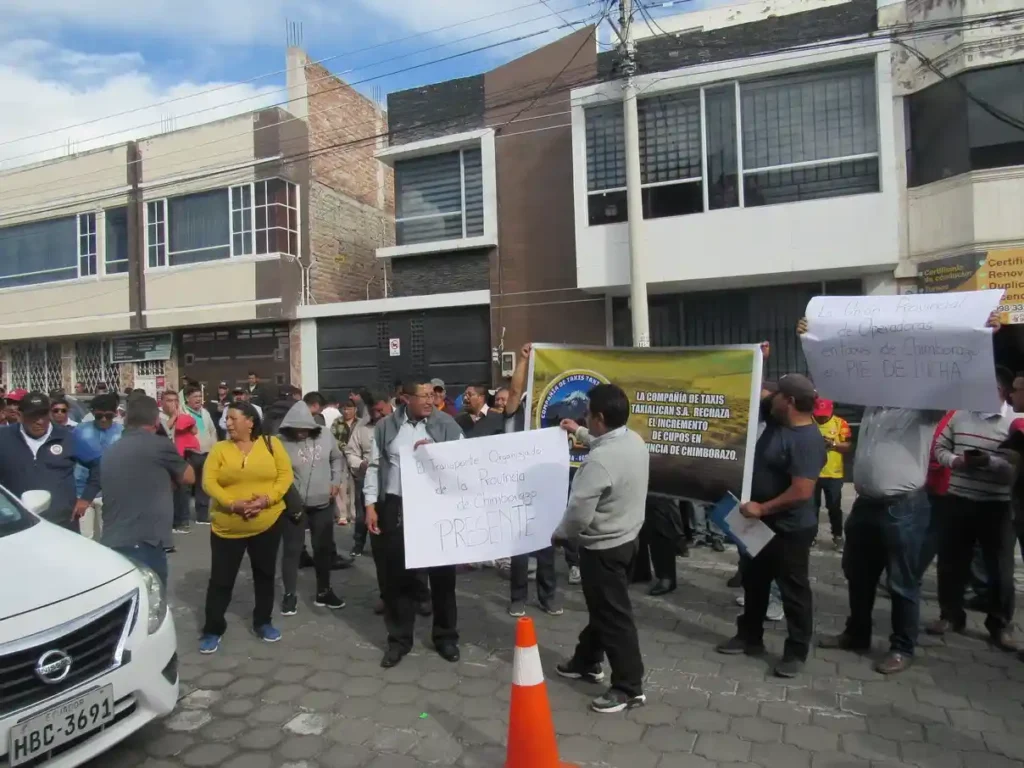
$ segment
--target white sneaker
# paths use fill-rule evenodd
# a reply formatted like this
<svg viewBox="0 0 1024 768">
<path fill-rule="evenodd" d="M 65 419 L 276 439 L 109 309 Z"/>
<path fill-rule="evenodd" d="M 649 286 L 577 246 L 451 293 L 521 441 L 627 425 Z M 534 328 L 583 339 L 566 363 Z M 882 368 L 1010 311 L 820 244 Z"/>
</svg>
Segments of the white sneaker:
<svg viewBox="0 0 1024 768">
<path fill-rule="evenodd" d="M 569 570 L 569 574 L 568 581 L 570 585 L 576 585 L 580 584 L 582 580 L 580 571 L 579 567 L 575 566 L 571 566 Z"/>
<path fill-rule="evenodd" d="M 772 621 L 780 621 L 784 619 L 785 615 L 783 606 L 781 602 L 774 600 L 770 600 L 766 615 L 767 620 Z"/>
<path fill-rule="evenodd" d="M 735 598 L 735 602 L 737 606 L 741 607 L 745 607 L 745 597 L 742 593 Z"/>
</svg>

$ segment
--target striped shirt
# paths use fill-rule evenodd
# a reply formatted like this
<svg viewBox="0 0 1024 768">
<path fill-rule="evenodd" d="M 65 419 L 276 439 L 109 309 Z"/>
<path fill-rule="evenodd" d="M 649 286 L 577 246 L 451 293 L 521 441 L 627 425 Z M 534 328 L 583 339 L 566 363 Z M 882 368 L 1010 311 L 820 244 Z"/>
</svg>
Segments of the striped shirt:
<svg viewBox="0 0 1024 768">
<path fill-rule="evenodd" d="M 1009 405 L 1005 404 L 999 413 L 980 413 L 957 410 L 939 435 L 935 445 L 935 458 L 941 464 L 952 469 L 948 490 L 950 495 L 978 501 L 1006 501 L 1010 499 L 1015 467 L 1010 461 L 1010 451 L 999 448 L 1009 435 L 1011 423 L 1021 415 L 1013 412 Z M 985 467 L 954 466 L 955 462 L 971 449 L 986 453 L 990 459 Z"/>
</svg>

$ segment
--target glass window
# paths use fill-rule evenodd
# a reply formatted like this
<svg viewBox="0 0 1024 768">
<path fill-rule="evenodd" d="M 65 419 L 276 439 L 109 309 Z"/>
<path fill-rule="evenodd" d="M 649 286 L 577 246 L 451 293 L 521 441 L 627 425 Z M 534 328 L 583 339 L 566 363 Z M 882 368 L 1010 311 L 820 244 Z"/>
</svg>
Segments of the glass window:
<svg viewBox="0 0 1024 768">
<path fill-rule="evenodd" d="M 147 262 L 149 269 L 167 266 L 166 253 L 166 200 L 158 200 L 147 203 L 146 231 L 147 253 Z"/>
<path fill-rule="evenodd" d="M 63 218 L 32 222 L 3 228 L 0 232 L 0 288 L 16 287 L 79 278 L 79 255 L 83 242 L 79 235 L 79 216 L 71 216 Z M 95 241 L 95 223 L 91 236 Z M 89 240 L 86 236 L 85 247 L 89 248 Z"/>
<path fill-rule="evenodd" d="M 396 201 L 396 244 L 401 245 L 483 236 L 484 231 L 482 158 L 480 149 L 467 149 L 401 161 L 395 163 Z"/>
<path fill-rule="evenodd" d="M 708 205 L 711 210 L 739 206 L 738 191 L 736 113 L 736 84 L 725 86 L 705 89 L 705 104 L 707 143 L 706 167 L 707 171 Z"/>
<path fill-rule="evenodd" d="M 703 175 L 700 92 L 696 91 L 646 99 L 638 102 L 638 120 L 641 181 L 644 218 L 654 218 L 703 212 Z"/>
<path fill-rule="evenodd" d="M 983 70 L 968 72 L 961 76 L 963 84 L 975 98 L 966 100 L 970 165 L 972 169 L 984 169 L 1024 164 L 1024 80 L 1024 64 L 1015 64 Z"/>
<path fill-rule="evenodd" d="M 128 272 L 129 266 L 128 230 L 127 222 L 128 212 L 126 207 L 112 208 L 105 211 L 105 274 L 114 274 Z"/>
<path fill-rule="evenodd" d="M 611 104 L 587 109 L 585 113 L 588 196 L 588 221 L 591 226 L 627 221 L 625 152 L 624 147 L 624 120 L 622 104 Z"/>
<path fill-rule="evenodd" d="M 176 266 L 228 258 L 231 254 L 228 189 L 220 189 L 167 199 L 168 229 L 168 266 Z"/>
<path fill-rule="evenodd" d="M 78 216 L 78 242 L 79 264 L 79 277 L 91 276 L 97 274 L 97 260 L 96 213 L 85 213 Z"/>
</svg>

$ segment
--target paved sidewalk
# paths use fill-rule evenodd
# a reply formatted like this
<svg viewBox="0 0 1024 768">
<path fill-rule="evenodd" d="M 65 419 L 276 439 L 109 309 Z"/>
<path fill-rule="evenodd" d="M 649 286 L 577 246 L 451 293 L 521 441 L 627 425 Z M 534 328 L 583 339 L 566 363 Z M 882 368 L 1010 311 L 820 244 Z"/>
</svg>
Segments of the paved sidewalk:
<svg viewBox="0 0 1024 768">
<path fill-rule="evenodd" d="M 647 675 L 648 706 L 624 715 L 596 715 L 586 705 L 601 689 L 555 677 L 554 663 L 570 653 L 587 616 L 578 586 L 564 589 L 566 615 L 552 618 L 533 609 L 563 759 L 592 768 L 710 768 L 753 764 L 770 768 L 961 768 L 1024 767 L 1024 661 L 986 646 L 979 616 L 971 616 L 971 634 L 937 642 L 927 638 L 914 668 L 891 680 L 872 672 L 870 657 L 815 649 L 803 677 L 785 681 L 771 677 L 772 658 L 721 657 L 712 647 L 734 631 L 736 591 L 726 588 L 737 557 L 697 548 L 691 558 L 679 561 L 680 589 L 666 598 L 654 599 L 637 589 L 634 596 Z M 448 665 L 425 644 L 430 627 L 421 620 L 414 652 L 393 670 L 380 669 L 383 622 L 371 612 L 376 596 L 371 558 L 360 558 L 355 569 L 335 574 L 335 585 L 350 605 L 336 614 L 312 607 L 312 573 L 302 571 L 299 615 L 275 620 L 285 636 L 277 645 L 262 644 L 246 632 L 252 601 L 251 582 L 243 566 L 221 652 L 201 657 L 195 647 L 207 575 L 208 528 L 177 538 L 179 552 L 172 556 L 173 609 L 179 632 L 183 697 L 176 712 L 92 763 L 90 768 L 179 768 L 183 766 L 223 766 L 227 768 L 414 768 L 437 765 L 496 768 L 503 767 L 515 621 L 506 615 L 507 585 L 492 569 L 461 575 L 458 582 L 463 661 Z M 838 555 L 828 546 L 812 553 L 818 632 L 838 631 L 845 616 L 846 595 Z M 889 601 L 878 600 L 875 652 L 886 649 Z M 765 638 L 773 655 L 782 651 L 782 623 Z M 348 543 L 351 529 L 338 529 L 339 547 Z M 922 611 L 925 622 L 937 615 L 933 601 Z M 934 576 L 930 575 L 925 589 L 934 596 Z"/>
</svg>

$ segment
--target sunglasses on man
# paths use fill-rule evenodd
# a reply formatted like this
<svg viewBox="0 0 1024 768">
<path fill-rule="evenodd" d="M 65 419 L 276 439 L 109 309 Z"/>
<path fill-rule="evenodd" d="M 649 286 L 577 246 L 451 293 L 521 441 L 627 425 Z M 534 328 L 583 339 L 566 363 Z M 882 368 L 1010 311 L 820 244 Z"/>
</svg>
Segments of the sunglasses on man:
<svg viewBox="0 0 1024 768">
<path fill-rule="evenodd" d="M 68 408 L 64 407 L 54 407 L 50 409 L 52 414 L 68 414 Z"/>
<path fill-rule="evenodd" d="M 93 411 L 94 418 L 98 421 L 113 420 L 116 416 L 116 412 L 97 411 Z"/>
</svg>

